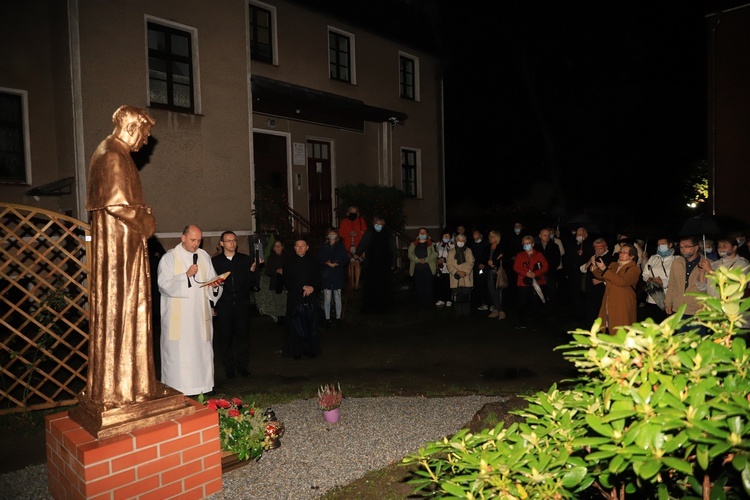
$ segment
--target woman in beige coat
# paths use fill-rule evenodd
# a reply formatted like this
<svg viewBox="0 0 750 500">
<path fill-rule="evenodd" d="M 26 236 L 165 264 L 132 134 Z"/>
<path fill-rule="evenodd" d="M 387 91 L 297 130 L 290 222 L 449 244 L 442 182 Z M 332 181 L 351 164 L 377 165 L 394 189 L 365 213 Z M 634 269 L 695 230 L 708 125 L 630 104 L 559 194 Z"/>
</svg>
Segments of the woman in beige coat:
<svg viewBox="0 0 750 500">
<path fill-rule="evenodd" d="M 456 246 L 449 251 L 446 265 L 450 276 L 450 286 L 453 292 L 454 301 L 454 308 L 458 316 L 469 314 L 471 309 L 471 290 L 473 286 L 473 275 L 474 257 L 471 251 L 466 245 L 466 236 L 462 234 L 456 235 Z"/>
</svg>

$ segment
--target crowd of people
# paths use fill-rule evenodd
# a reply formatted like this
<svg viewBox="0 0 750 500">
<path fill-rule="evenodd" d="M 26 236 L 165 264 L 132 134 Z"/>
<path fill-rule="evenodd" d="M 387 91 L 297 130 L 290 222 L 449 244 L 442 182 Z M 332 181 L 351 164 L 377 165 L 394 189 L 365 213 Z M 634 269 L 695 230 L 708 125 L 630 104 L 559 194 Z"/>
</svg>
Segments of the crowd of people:
<svg viewBox="0 0 750 500">
<path fill-rule="evenodd" d="M 659 322 L 685 304 L 685 315 L 694 315 L 699 305 L 691 292 L 715 293 L 706 277 L 720 266 L 750 270 L 750 243 L 741 232 L 711 240 L 689 235 L 673 239 L 665 234 L 654 241 L 655 251 L 649 252 L 647 242 L 619 233 L 613 242 L 582 227 L 560 232 L 559 228 L 542 227 L 535 236 L 518 221 L 507 235 L 498 230 L 467 232 L 465 226 L 442 230 L 438 240 L 433 240 L 427 228 L 421 227 L 405 252 L 416 309 L 451 308 L 457 316 L 485 313 L 489 319 L 508 319 L 507 304 L 513 304 L 514 328 L 536 330 L 552 311 L 572 311 L 579 325 L 588 328 L 599 318 L 601 331 L 614 333 L 617 328 L 649 317 Z M 253 292 L 260 291 L 260 274 L 266 275 L 264 294 L 272 296 L 270 312 L 285 329 L 283 354 L 295 358 L 316 357 L 320 354 L 319 327 L 338 328 L 342 319 L 344 289 L 354 293 L 361 288 L 361 312 L 378 314 L 389 311 L 394 303 L 394 278 L 399 254 L 395 236 L 382 217 L 374 217 L 369 226 L 356 207 L 350 207 L 340 228 L 330 228 L 315 253 L 310 251 L 310 242 L 301 236 L 293 242 L 294 252 L 286 253 L 283 241 L 273 241 L 266 255 L 258 239 L 251 256 L 237 252 L 237 236 L 232 230 L 222 233 L 216 255 L 210 256 L 200 248 L 202 233 L 196 225 L 186 226 L 179 245 L 163 254 L 158 265 L 158 289 L 161 295 L 161 381 L 189 395 L 213 390 L 213 348 L 217 353 L 228 378 L 249 377 L 250 319 Z"/>
</svg>

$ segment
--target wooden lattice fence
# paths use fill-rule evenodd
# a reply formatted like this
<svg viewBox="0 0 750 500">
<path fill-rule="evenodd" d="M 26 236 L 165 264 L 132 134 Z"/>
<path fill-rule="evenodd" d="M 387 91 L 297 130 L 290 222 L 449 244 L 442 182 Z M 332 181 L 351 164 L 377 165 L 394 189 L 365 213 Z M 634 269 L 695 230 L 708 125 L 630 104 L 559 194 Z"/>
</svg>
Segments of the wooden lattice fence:
<svg viewBox="0 0 750 500">
<path fill-rule="evenodd" d="M 0 203 L 0 385 L 0 414 L 76 404 L 76 395 L 85 386 L 87 365 L 88 317 L 88 284 L 90 241 L 89 226 L 81 221 L 57 213 L 25 206 Z"/>
</svg>

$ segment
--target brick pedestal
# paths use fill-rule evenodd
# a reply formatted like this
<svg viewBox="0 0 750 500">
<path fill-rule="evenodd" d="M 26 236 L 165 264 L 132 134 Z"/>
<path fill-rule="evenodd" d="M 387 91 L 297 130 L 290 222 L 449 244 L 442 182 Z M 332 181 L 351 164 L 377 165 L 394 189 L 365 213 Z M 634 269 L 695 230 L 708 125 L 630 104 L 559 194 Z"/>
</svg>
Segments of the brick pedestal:
<svg viewBox="0 0 750 500">
<path fill-rule="evenodd" d="M 191 415 L 99 441 L 68 417 L 68 411 L 46 417 L 46 434 L 49 491 L 55 499 L 82 499 L 113 500 L 129 498 L 162 500 L 175 497 L 200 499 L 220 491 L 222 487 L 218 414 L 191 400 L 197 411 Z"/>
</svg>

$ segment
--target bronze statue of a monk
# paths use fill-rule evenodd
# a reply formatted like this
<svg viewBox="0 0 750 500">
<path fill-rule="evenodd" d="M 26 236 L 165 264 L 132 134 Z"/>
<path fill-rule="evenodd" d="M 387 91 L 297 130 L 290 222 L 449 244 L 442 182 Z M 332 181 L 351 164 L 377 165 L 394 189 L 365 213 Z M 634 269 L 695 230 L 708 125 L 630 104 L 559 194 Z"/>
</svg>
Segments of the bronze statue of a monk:
<svg viewBox="0 0 750 500">
<path fill-rule="evenodd" d="M 147 143 L 151 128 L 156 123 L 144 109 L 121 105 L 113 114 L 114 132 L 98 145 L 90 163 L 86 207 L 91 216 L 92 245 L 90 303 L 89 369 L 86 388 L 80 396 L 106 408 L 114 408 L 131 403 L 147 401 L 155 396 L 157 389 L 154 367 L 151 322 L 151 287 L 147 240 L 154 234 L 156 223 L 150 208 L 145 205 L 139 173 L 130 155 Z"/>
</svg>

